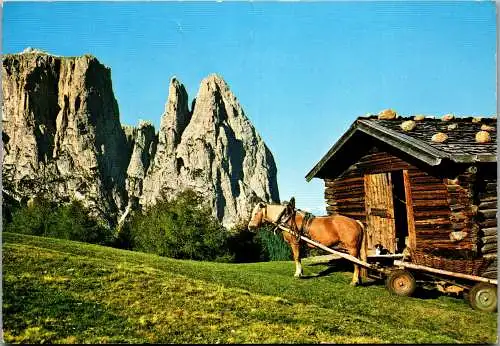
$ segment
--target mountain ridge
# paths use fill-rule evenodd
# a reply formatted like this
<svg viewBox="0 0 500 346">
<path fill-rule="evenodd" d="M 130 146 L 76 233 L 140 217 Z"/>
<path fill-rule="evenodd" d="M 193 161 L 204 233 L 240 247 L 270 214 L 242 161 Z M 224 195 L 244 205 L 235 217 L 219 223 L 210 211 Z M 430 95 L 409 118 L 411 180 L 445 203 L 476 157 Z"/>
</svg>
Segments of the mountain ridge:
<svg viewBox="0 0 500 346">
<path fill-rule="evenodd" d="M 190 188 L 201 193 L 214 210 L 214 215 L 227 226 L 231 226 L 248 217 L 254 200 L 258 198 L 272 202 L 279 202 L 275 162 L 271 152 L 253 126 L 226 82 L 217 74 L 211 74 L 202 80 L 197 95 L 189 108 L 186 88 L 175 76 L 171 78 L 167 100 L 158 132 L 149 121 L 141 121 L 135 126 L 120 124 L 118 103 L 113 93 L 110 67 L 101 64 L 95 56 L 62 57 L 32 49 L 19 54 L 5 54 L 2 61 L 3 125 L 2 133 L 4 156 L 2 169 L 5 193 L 22 202 L 42 193 L 62 202 L 75 198 L 83 201 L 98 216 L 113 225 L 129 210 L 150 207 L 161 197 L 171 198 L 182 189 Z"/>
</svg>

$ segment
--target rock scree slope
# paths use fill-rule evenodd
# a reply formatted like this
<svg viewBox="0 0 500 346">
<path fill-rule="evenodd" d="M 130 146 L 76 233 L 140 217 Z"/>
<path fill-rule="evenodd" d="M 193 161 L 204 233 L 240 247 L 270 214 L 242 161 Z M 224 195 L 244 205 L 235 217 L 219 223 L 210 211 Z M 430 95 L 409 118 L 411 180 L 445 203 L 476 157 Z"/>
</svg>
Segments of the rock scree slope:
<svg viewBox="0 0 500 346">
<path fill-rule="evenodd" d="M 245 114 L 241 106 L 227 84 L 220 76 L 213 74 L 202 80 L 197 96 L 189 108 L 187 90 L 175 76 L 170 81 L 168 98 L 158 133 L 150 122 L 141 120 L 136 127 L 120 124 L 118 104 L 113 93 L 110 68 L 103 65 L 94 56 L 60 57 L 38 51 L 28 50 L 22 53 L 4 55 L 2 63 L 2 89 L 3 93 L 2 114 L 3 165 L 2 172 L 3 194 L 24 203 L 40 194 L 61 203 L 74 199 L 81 200 L 93 213 L 113 226 L 131 210 L 150 207 L 161 198 L 170 198 L 183 189 L 190 188 L 201 193 L 213 209 L 215 215 L 225 226 L 230 227 L 247 218 L 257 197 L 270 202 L 279 202 L 276 165 L 272 154 Z"/>
</svg>

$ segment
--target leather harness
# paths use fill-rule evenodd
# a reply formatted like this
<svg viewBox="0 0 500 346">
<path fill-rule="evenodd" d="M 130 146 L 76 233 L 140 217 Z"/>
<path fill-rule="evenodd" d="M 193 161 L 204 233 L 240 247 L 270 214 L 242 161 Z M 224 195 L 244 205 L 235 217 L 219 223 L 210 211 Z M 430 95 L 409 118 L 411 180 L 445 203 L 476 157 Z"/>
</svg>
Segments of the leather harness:
<svg viewBox="0 0 500 346">
<path fill-rule="evenodd" d="M 304 214 L 300 229 L 295 222 L 295 218 L 297 210 L 289 205 L 287 205 L 279 215 L 275 222 L 276 226 L 273 231 L 275 235 L 280 226 L 287 228 L 291 228 L 291 234 L 295 236 L 295 244 L 300 243 L 300 236 L 303 235 L 310 238 L 309 231 L 312 220 L 316 217 L 312 214 L 301 210 L 298 210 L 303 216 Z M 291 218 L 291 227 L 288 227 L 286 223 L 290 220 Z"/>
</svg>

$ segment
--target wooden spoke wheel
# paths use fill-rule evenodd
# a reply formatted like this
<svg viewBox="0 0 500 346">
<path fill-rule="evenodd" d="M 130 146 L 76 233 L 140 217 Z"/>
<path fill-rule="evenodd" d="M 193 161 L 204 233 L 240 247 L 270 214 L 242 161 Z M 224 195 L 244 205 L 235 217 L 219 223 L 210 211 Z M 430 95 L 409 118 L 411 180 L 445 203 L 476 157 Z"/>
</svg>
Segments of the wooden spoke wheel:
<svg viewBox="0 0 500 346">
<path fill-rule="evenodd" d="M 405 270 L 395 270 L 394 272 L 390 273 L 386 280 L 386 287 L 390 292 L 400 296 L 411 296 L 414 292 L 416 288 L 416 282 L 412 274 Z"/>
<path fill-rule="evenodd" d="M 468 299 L 471 306 L 475 309 L 480 311 L 489 312 L 493 312 L 497 310 L 497 286 L 490 284 L 481 282 L 473 286 L 468 295 Z"/>
</svg>

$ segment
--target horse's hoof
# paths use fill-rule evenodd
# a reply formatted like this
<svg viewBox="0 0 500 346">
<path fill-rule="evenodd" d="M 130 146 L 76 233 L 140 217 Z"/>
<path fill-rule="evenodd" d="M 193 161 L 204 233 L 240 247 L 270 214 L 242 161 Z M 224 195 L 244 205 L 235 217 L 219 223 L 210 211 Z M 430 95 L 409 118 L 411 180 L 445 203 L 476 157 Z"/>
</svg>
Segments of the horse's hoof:
<svg viewBox="0 0 500 346">
<path fill-rule="evenodd" d="M 299 274 L 294 274 L 294 277 L 297 278 L 301 278 L 302 277 L 302 273 L 297 273 Z"/>
<path fill-rule="evenodd" d="M 354 287 L 358 286 L 360 284 L 357 282 L 351 282 L 350 285 Z"/>
</svg>

